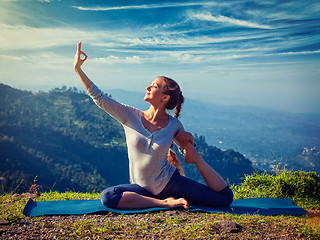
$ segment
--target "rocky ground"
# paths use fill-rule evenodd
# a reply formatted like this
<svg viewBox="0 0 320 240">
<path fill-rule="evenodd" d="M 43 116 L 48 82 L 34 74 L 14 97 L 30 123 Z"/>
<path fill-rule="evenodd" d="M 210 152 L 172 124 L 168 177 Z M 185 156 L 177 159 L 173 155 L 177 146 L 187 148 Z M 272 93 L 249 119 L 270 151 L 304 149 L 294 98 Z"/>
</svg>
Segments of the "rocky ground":
<svg viewBox="0 0 320 240">
<path fill-rule="evenodd" d="M 33 218 L 27 217 L 17 224 L 8 224 L 4 221 L 1 225 L 0 238 L 3 239 L 192 239 L 196 238 L 201 239 L 317 239 L 319 233 L 306 226 L 311 224 L 318 225 L 319 230 L 319 211 L 314 211 L 310 215 L 302 217 L 288 217 L 282 216 L 268 217 L 241 215 L 243 216 L 236 216 L 228 214 L 218 214 L 192 213 L 181 210 L 172 210 L 163 212 L 155 213 L 124 215 L 111 214 L 103 215 L 56 216 L 37 217 Z"/>
</svg>

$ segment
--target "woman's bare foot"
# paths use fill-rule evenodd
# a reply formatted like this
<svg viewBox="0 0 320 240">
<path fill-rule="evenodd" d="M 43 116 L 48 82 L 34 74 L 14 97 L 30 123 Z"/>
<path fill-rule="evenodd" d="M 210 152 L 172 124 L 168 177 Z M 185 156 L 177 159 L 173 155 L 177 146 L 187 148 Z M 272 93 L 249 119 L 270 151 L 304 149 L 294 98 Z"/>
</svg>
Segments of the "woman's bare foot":
<svg viewBox="0 0 320 240">
<path fill-rule="evenodd" d="M 166 206 L 169 207 L 182 207 L 186 209 L 189 209 L 189 205 L 187 201 L 183 198 L 176 199 L 172 197 L 170 197 L 164 200 Z"/>
</svg>

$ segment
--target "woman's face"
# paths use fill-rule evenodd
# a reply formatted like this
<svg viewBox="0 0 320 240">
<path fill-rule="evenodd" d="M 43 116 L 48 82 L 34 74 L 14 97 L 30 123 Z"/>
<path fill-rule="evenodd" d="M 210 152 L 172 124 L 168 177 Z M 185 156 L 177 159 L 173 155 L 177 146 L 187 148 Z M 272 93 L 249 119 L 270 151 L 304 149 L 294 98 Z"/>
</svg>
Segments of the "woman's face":
<svg viewBox="0 0 320 240">
<path fill-rule="evenodd" d="M 158 78 L 154 80 L 146 89 L 147 90 L 145 95 L 144 100 L 152 104 L 157 104 L 162 102 L 169 96 L 163 93 L 163 85 L 166 83 L 160 78 Z"/>
</svg>

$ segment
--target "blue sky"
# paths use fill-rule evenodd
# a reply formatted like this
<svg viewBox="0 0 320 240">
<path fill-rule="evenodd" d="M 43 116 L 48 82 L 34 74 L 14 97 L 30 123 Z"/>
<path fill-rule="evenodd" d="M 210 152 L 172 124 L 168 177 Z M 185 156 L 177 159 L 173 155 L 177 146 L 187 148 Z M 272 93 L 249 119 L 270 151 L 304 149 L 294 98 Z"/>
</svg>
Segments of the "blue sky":
<svg viewBox="0 0 320 240">
<path fill-rule="evenodd" d="M 179 82 L 186 98 L 199 99 L 209 102 L 237 105 L 251 105 L 269 107 L 296 112 L 320 112 L 320 2 L 315 0 L 277 1 L 273 0 L 187 1 L 138 1 L 36 0 L 0 0 L 0 82 L 19 88 L 36 91 L 65 86 L 82 87 L 72 67 L 77 42 L 82 41 L 84 50 L 89 57 L 83 68 L 92 80 L 106 92 L 110 89 L 123 89 L 144 92 L 146 85 L 159 75 L 165 75 L 173 78 Z"/>
</svg>

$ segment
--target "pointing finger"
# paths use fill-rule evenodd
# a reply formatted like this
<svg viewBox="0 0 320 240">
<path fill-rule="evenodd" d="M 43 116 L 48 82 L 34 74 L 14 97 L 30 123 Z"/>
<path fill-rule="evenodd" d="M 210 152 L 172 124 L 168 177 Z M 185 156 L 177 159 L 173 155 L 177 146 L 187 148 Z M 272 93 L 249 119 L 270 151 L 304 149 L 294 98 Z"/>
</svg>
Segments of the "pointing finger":
<svg viewBox="0 0 320 240">
<path fill-rule="evenodd" d="M 77 49 L 79 53 L 81 50 L 81 42 L 78 43 L 78 48 Z"/>
</svg>

